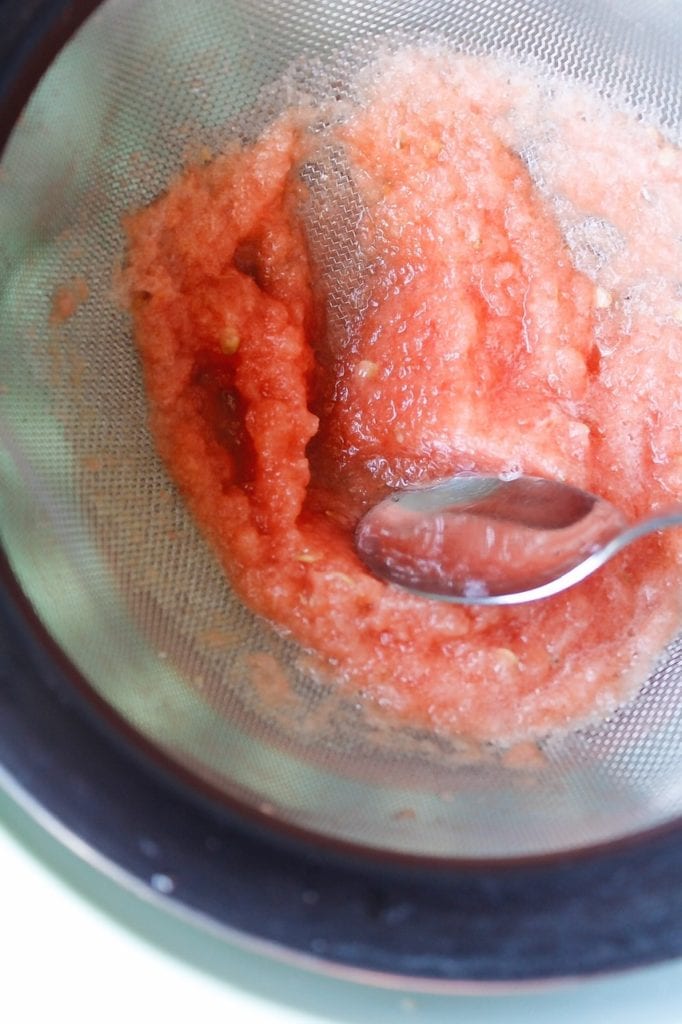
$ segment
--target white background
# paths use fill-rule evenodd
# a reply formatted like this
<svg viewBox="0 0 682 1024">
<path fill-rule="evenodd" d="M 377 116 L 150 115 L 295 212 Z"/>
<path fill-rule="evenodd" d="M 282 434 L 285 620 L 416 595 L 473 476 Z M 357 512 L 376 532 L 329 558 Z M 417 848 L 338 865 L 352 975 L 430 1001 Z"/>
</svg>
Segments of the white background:
<svg viewBox="0 0 682 1024">
<path fill-rule="evenodd" d="M 523 1024 L 531 1020 L 549 1024 L 682 1024 L 682 961 L 620 976 L 522 996 L 433 996 L 381 990 L 311 974 L 235 948 L 182 922 L 122 889 L 77 858 L 36 825 L 10 799 L 0 794 L 0 1020 L 5 1024 L 37 1024 L 42 1020 L 80 1024 L 224 1024 L 451 1024 Z"/>
</svg>

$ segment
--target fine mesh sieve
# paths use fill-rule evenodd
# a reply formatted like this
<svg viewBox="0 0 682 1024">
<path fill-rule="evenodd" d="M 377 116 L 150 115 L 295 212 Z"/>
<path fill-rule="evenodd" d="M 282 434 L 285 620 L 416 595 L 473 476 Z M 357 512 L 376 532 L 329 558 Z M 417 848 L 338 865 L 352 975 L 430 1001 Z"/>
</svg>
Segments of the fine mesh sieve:
<svg viewBox="0 0 682 1024">
<path fill-rule="evenodd" d="M 509 857 L 588 846 L 664 824 L 682 813 L 682 636 L 672 644 L 635 700 L 601 725 L 543 742 L 544 764 L 529 771 L 509 771 L 494 748 L 476 748 L 377 720 L 307 672 L 299 650 L 242 606 L 182 504 L 154 450 L 129 318 L 116 301 L 111 281 L 124 249 L 120 215 L 158 195 L 195 147 L 251 137 L 300 90 L 316 96 L 343 85 L 382 40 L 445 40 L 460 51 L 522 56 L 628 103 L 678 142 L 682 125 L 680 47 L 682 12 L 674 0 L 575 0 L 351 1 L 347 3 L 107 0 L 54 62 L 31 99 L 3 157 L 0 225 L 3 379 L 0 411 L 1 536 L 14 572 L 44 624 L 96 692 L 155 746 L 210 787 L 286 823 L 333 838 L 418 855 L 472 858 Z M 87 300 L 63 323 L 50 318 L 55 291 L 87 281 Z M 341 163 L 328 155 L 347 214 L 356 202 Z M 346 315 L 341 287 L 330 295 L 331 322 Z M 331 261 L 353 240 L 341 223 Z"/>
</svg>

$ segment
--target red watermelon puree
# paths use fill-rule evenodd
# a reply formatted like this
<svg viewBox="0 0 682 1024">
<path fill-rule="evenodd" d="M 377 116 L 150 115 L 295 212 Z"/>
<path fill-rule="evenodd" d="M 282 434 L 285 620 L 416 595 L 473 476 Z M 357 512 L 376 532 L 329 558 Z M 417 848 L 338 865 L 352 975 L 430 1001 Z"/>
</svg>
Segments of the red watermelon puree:
<svg viewBox="0 0 682 1024">
<path fill-rule="evenodd" d="M 680 540 L 672 532 L 643 541 L 583 584 L 551 600 L 510 608 L 464 608 L 418 598 L 382 583 L 364 569 L 353 549 L 353 531 L 360 513 L 393 486 L 428 482 L 461 470 L 518 471 L 563 479 L 608 497 L 632 517 L 647 513 L 680 496 L 682 479 L 682 301 L 669 275 L 680 263 L 681 154 L 652 131 L 575 91 L 555 99 L 529 74 L 487 61 L 411 51 L 383 60 L 357 83 L 358 101 L 338 105 L 326 134 L 309 132 L 303 112 L 286 113 L 255 142 L 185 171 L 154 204 L 128 217 L 127 285 L 159 450 L 244 603 L 316 653 L 325 676 L 365 703 L 412 725 L 510 744 L 602 717 L 635 692 L 680 619 Z M 342 150 L 364 209 L 359 234 L 365 293 L 343 331 L 327 329 L 324 299 L 329 286 L 309 252 L 301 164 L 330 142 Z M 568 245 L 587 217 L 608 219 L 612 249 L 584 271 Z"/>
</svg>

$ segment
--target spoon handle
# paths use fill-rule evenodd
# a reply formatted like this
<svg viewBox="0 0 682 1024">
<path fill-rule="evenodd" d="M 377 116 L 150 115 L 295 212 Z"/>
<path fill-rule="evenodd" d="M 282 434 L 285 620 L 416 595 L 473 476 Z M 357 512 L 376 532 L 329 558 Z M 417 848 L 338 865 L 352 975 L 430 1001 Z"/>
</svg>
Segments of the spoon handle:
<svg viewBox="0 0 682 1024">
<path fill-rule="evenodd" d="M 682 525 L 682 506 L 677 505 L 648 518 L 639 521 L 622 531 L 581 562 L 558 577 L 539 586 L 522 592 L 478 598 L 476 603 L 485 604 L 507 605 L 530 602 L 552 596 L 582 581 L 596 571 L 626 547 L 651 533 Z M 468 599 L 454 598 L 444 598 L 456 603 L 471 603 Z"/>
</svg>

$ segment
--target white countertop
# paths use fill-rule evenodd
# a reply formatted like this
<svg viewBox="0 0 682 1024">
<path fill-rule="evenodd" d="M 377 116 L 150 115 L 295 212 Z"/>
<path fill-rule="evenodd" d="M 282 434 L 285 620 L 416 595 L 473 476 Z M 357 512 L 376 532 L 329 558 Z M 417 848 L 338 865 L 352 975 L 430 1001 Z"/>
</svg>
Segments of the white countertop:
<svg viewBox="0 0 682 1024">
<path fill-rule="evenodd" d="M 432 996 L 380 990 L 310 974 L 235 948 L 180 921 L 123 890 L 79 860 L 38 827 L 11 801 L 0 793 L 0 896 L 2 971 L 0 989 L 0 1018 L 8 1024 L 29 1024 L 48 1019 L 78 1024 L 161 1021 L 165 1024 L 187 1024 L 188 1020 L 209 1024 L 421 1024 L 485 1024 L 526 1024 L 531 1018 L 547 1024 L 682 1024 L 682 961 L 566 988 L 547 990 L 531 995 L 486 997 Z"/>
</svg>

